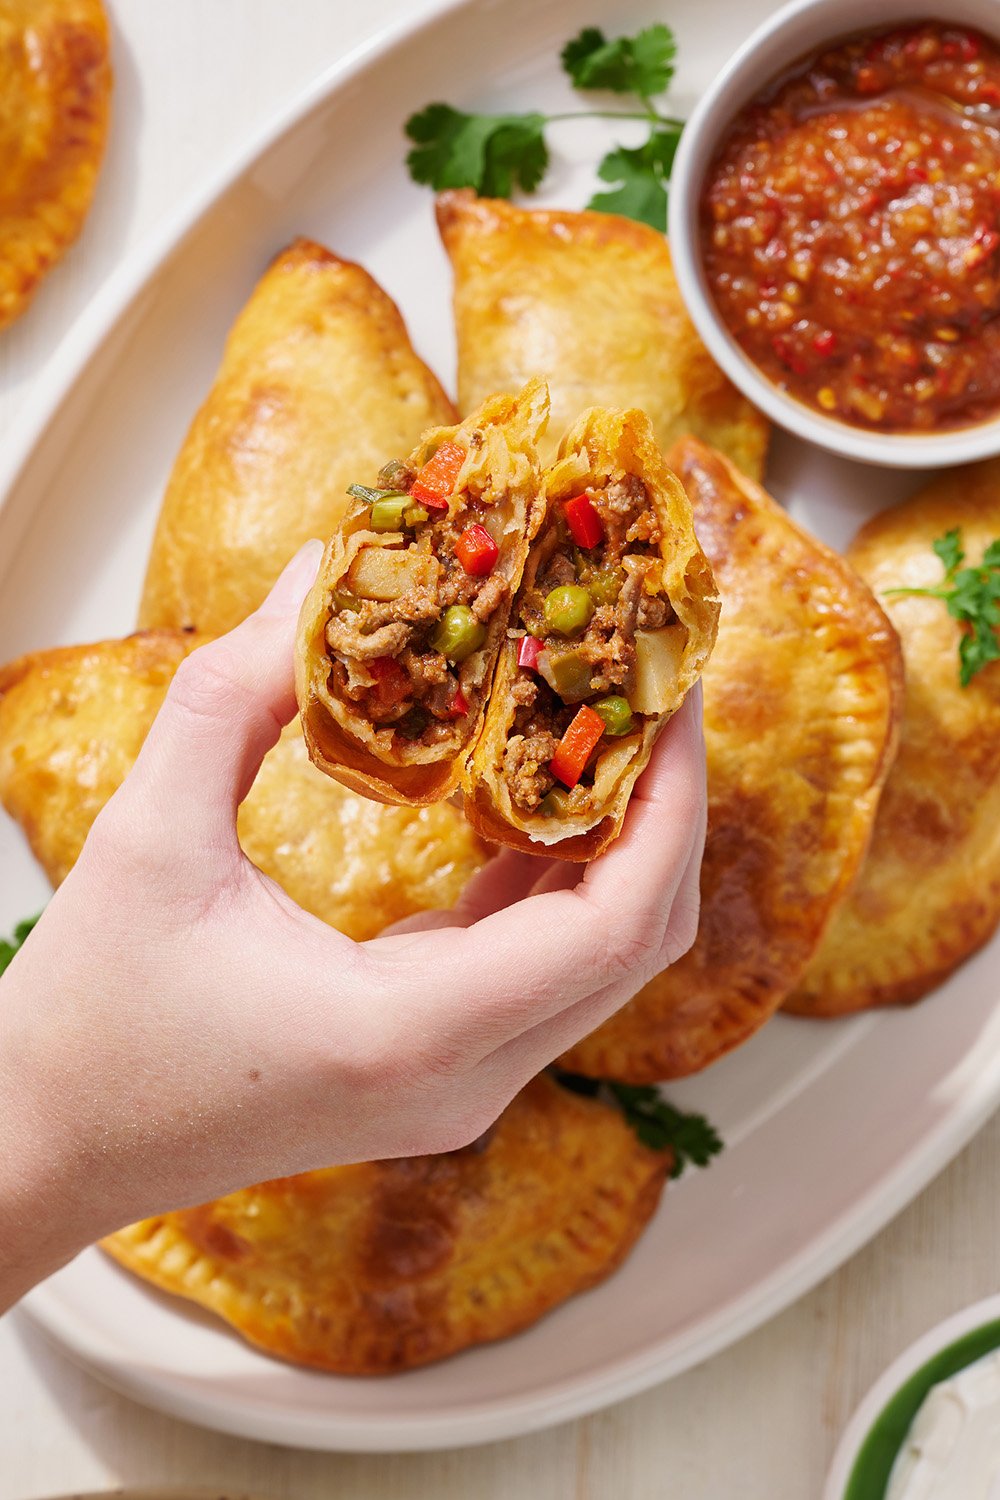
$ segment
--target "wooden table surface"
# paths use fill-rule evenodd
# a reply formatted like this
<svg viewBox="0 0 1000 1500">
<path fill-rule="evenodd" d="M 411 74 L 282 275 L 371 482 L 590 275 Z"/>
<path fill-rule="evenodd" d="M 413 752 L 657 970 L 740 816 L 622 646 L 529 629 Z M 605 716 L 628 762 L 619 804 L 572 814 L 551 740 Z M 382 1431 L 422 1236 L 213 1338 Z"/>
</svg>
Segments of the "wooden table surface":
<svg viewBox="0 0 1000 1500">
<path fill-rule="evenodd" d="M 417 1456 L 369 1457 L 301 1453 L 218 1436 L 139 1408 L 71 1366 L 16 1314 L 0 1323 L 0 1500 L 20 1500 L 121 1484 L 243 1490 L 278 1500 L 507 1500 L 534 1495 L 583 1500 L 815 1500 L 841 1427 L 871 1382 L 906 1344 L 942 1317 L 997 1289 L 1000 1200 L 995 1190 L 1000 1124 L 996 1118 L 919 1200 L 841 1271 L 768 1326 L 691 1373 L 598 1415 L 530 1438 L 469 1450 Z M 44 376 L 59 340 L 99 286 L 129 253 L 281 102 L 328 63 L 405 12 L 433 9 L 433 0 L 223 0 L 109 0 L 116 29 L 116 124 L 107 169 L 129 191 L 99 196 L 81 244 L 45 286 L 29 316 L 0 339 L 0 434 L 16 430 L 20 402 Z"/>
</svg>

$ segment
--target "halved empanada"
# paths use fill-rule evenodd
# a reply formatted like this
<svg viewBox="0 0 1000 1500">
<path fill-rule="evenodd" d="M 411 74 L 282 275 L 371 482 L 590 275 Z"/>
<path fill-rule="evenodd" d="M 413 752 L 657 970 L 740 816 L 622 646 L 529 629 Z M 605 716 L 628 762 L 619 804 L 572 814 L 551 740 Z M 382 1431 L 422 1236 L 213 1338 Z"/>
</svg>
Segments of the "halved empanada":
<svg viewBox="0 0 1000 1500">
<path fill-rule="evenodd" d="M 43 277 L 78 236 L 90 207 L 105 146 L 112 81 L 108 20 L 101 0 L 2 0 L 0 7 L 0 256 L 0 328 L 23 313 Z"/>
<path fill-rule="evenodd" d="M 1000 534 L 1000 459 L 946 473 L 912 499 L 877 516 L 862 529 L 846 555 L 883 604 L 901 638 L 907 676 L 900 750 L 882 795 L 870 849 L 855 889 L 837 914 L 820 949 L 785 1007 L 805 1016 L 833 1016 L 874 1006 L 916 1002 L 992 936 L 1000 919 L 1000 662 L 987 666 L 964 688 L 960 685 L 958 650 L 961 629 L 942 601 L 924 597 L 894 597 L 885 591 L 900 587 L 939 587 L 943 566 L 932 550 L 933 541 L 958 526 L 969 566 L 978 564 L 986 547 Z"/>
<path fill-rule="evenodd" d="M 524 850 L 578 860 L 594 858 L 619 834 L 634 783 L 648 762 L 657 736 L 700 674 L 714 643 L 720 606 L 711 569 L 695 538 L 689 500 L 662 458 L 644 412 L 594 409 L 582 415 L 560 445 L 559 459 L 545 475 L 546 518 L 532 547 L 492 686 L 486 721 L 465 777 L 467 817 L 486 838 Z"/>
<path fill-rule="evenodd" d="M 116 641 L 38 652 L 0 669 L 0 802 L 23 829 L 34 853 L 54 885 L 62 881 L 78 857 L 92 822 L 129 771 L 180 661 L 200 642 L 197 637 L 158 630 Z M 382 807 L 341 787 L 310 765 L 298 721 L 291 723 L 267 758 L 237 817 L 241 843 L 250 858 L 304 908 L 357 940 L 369 939 L 387 925 L 420 910 L 452 906 L 473 873 L 485 862 L 486 852 L 459 812 L 448 804 L 420 809 Z"/>
<path fill-rule="evenodd" d="M 570 1070 L 641 1083 L 697 1072 L 748 1038 L 771 1016 L 799 979 L 859 868 L 895 748 L 902 693 L 901 660 L 896 635 L 869 589 L 843 560 L 799 529 L 779 506 L 721 456 L 688 438 L 667 455 L 693 502 L 696 532 L 712 564 L 723 601 L 717 646 L 703 677 L 708 761 L 709 825 L 702 875 L 700 928 L 692 949 L 561 1061 Z"/>
<path fill-rule="evenodd" d="M 694 433 L 729 455 L 743 471 L 758 479 L 762 475 L 769 430 L 767 421 L 726 379 L 702 345 L 682 303 L 665 237 L 644 224 L 606 213 L 521 208 L 503 200 L 478 199 L 469 189 L 443 193 L 438 200 L 438 223 L 455 275 L 454 301 L 458 346 L 458 397 L 460 410 L 466 413 L 493 391 L 515 389 L 535 373 L 548 379 L 553 410 L 542 456 L 551 457 L 562 434 L 584 409 L 594 406 L 645 410 L 662 450 L 686 433 Z"/>
<path fill-rule="evenodd" d="M 271 1355 L 329 1371 L 355 1375 L 389 1374 L 427 1364 L 470 1346 L 516 1334 L 555 1306 L 608 1276 L 627 1254 L 658 1204 L 671 1157 L 641 1145 L 616 1109 L 569 1092 L 542 1075 L 520 1092 L 485 1138 L 458 1152 L 326 1169 L 263 1184 L 197 1208 L 158 1216 L 112 1235 L 102 1245 L 121 1264 L 161 1288 L 194 1301 L 229 1321 L 243 1336 Z"/>
<path fill-rule="evenodd" d="M 531 381 L 517 396 L 493 395 L 460 425 L 428 431 L 408 458 L 383 453 L 377 487 L 351 486 L 358 499 L 328 546 L 315 583 L 302 607 L 296 652 L 296 687 L 305 738 L 313 761 L 330 776 L 379 800 L 414 805 L 438 801 L 456 786 L 470 747 L 478 736 L 513 600 L 544 505 L 537 441 L 547 419 L 548 399 L 543 382 Z"/>
<path fill-rule="evenodd" d="M 348 484 L 378 469 L 386 454 L 406 454 L 426 428 L 455 420 L 455 412 L 437 380 L 412 349 L 399 309 L 366 271 L 308 240 L 299 239 L 279 255 L 264 275 L 230 332 L 219 373 L 185 440 L 166 490 L 149 561 L 140 615 L 143 627 L 196 627 L 210 637 L 226 632 L 257 607 L 289 558 L 307 539 L 330 536 L 348 507 Z"/>
</svg>

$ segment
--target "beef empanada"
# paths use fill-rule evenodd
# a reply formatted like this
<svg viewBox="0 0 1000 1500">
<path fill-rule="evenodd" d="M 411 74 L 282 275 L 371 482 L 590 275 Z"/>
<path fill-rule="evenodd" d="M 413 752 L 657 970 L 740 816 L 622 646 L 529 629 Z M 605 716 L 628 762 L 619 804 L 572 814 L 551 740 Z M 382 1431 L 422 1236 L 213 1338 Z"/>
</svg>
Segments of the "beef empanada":
<svg viewBox="0 0 1000 1500">
<path fill-rule="evenodd" d="M 266 1183 L 200 1207 L 159 1216 L 113 1234 L 102 1245 L 118 1262 L 162 1289 L 187 1298 L 225 1318 L 249 1341 L 279 1358 L 346 1375 L 376 1375 L 404 1371 L 522 1330 L 560 1303 L 606 1278 L 624 1259 L 659 1203 L 671 1155 L 642 1146 L 616 1109 L 579 1096 L 540 1075 L 516 1097 L 488 1134 L 472 1146 L 451 1153 L 333 1168 Z"/>
<path fill-rule="evenodd" d="M 717 646 L 703 677 L 710 819 L 701 882 L 701 920 L 695 946 L 561 1061 L 569 1070 L 640 1083 L 696 1072 L 746 1040 L 771 1016 L 800 978 L 864 857 L 881 789 L 894 755 L 902 692 L 901 661 L 896 633 L 865 584 L 843 560 L 799 529 L 780 507 L 722 457 L 689 438 L 667 455 L 692 501 L 696 531 L 712 565 L 723 601 Z"/>
<path fill-rule="evenodd" d="M 77 238 L 89 210 L 105 148 L 112 81 L 108 20 L 101 0 L 1 0 L 0 11 L 0 163 L 0 328 L 10 323 L 26 309 L 43 277 Z"/>
<path fill-rule="evenodd" d="M 906 673 L 906 693 L 899 753 L 883 792 L 869 852 L 851 897 L 838 912 L 821 947 L 785 1008 L 806 1016 L 834 1016 L 879 1005 L 911 1003 L 928 993 L 992 936 L 1000 919 L 1000 662 L 987 665 L 963 689 L 959 677 L 960 627 L 939 598 L 894 596 L 889 589 L 940 586 L 944 569 L 931 548 L 936 540 L 958 527 L 968 566 L 979 565 L 986 547 L 1000 535 L 1000 459 L 943 474 L 914 498 L 880 514 L 862 528 L 846 555 L 880 600 L 901 637 Z"/>
<path fill-rule="evenodd" d="M 479 199 L 469 190 L 443 192 L 438 201 L 438 225 L 454 270 L 459 410 L 468 412 L 493 391 L 515 389 L 536 372 L 550 382 L 552 413 L 543 456 L 551 456 L 561 436 L 582 410 L 594 406 L 643 409 L 651 420 L 656 441 L 664 451 L 681 435 L 692 432 L 728 454 L 743 471 L 758 479 L 763 471 L 769 430 L 766 419 L 735 389 L 710 358 L 683 306 L 665 237 L 643 223 L 604 213 L 522 208 L 502 200 Z"/>
<path fill-rule="evenodd" d="M 516 396 L 494 395 L 460 425 L 430 430 L 406 460 L 391 457 L 378 474 L 378 488 L 352 485 L 357 501 L 328 546 L 315 584 L 302 608 L 296 654 L 296 687 L 304 732 L 312 760 L 331 776 L 382 801 L 424 805 L 439 800 L 456 786 L 466 757 L 479 732 L 498 655 L 530 545 L 544 509 L 537 440 L 547 418 L 548 402 L 544 384 L 533 380 Z"/>
<path fill-rule="evenodd" d="M 564 438 L 557 461 L 545 474 L 546 518 L 531 549 L 523 583 L 512 612 L 510 637 L 501 650 L 484 725 L 465 778 L 467 817 L 488 839 L 528 851 L 585 861 L 599 854 L 619 833 L 633 785 L 649 759 L 656 737 L 700 674 L 714 643 L 720 606 L 711 569 L 695 538 L 689 500 L 661 456 L 644 412 L 594 409 L 584 414 Z"/>
<path fill-rule="evenodd" d="M 140 614 L 142 627 L 195 627 L 210 637 L 228 631 L 260 604 L 285 563 L 305 541 L 331 535 L 348 505 L 347 487 L 353 480 L 377 470 L 384 454 L 407 453 L 426 428 L 455 420 L 455 412 L 435 377 L 414 352 L 398 308 L 365 270 L 308 240 L 300 239 L 279 255 L 264 275 L 230 333 L 217 379 L 190 429 L 168 483 L 150 556 Z"/>
<path fill-rule="evenodd" d="M 75 863 L 94 818 L 128 773 L 179 663 L 200 642 L 197 637 L 159 630 L 90 646 L 67 647 L 35 653 L 0 669 L 0 801 L 25 832 L 33 852 L 54 884 L 59 884 Z M 291 723 L 267 758 L 237 817 L 241 842 L 249 857 L 305 909 L 359 941 L 373 936 L 387 925 L 420 910 L 452 906 L 473 873 L 485 862 L 486 852 L 459 812 L 448 804 L 420 809 L 383 807 L 342 788 L 310 765 L 298 721 Z"/>
</svg>

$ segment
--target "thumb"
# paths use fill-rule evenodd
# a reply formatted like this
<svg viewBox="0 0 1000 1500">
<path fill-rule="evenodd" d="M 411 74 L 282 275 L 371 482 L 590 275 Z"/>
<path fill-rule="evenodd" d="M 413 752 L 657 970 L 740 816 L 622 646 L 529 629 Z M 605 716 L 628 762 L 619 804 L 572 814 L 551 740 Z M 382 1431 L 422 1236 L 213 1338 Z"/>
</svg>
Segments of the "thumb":
<svg viewBox="0 0 1000 1500">
<path fill-rule="evenodd" d="M 125 787 L 156 810 L 158 818 L 196 833 L 199 840 L 233 839 L 235 811 L 249 790 L 263 760 L 296 710 L 294 691 L 294 640 L 300 606 L 317 573 L 323 544 L 313 540 L 291 560 L 260 607 L 230 633 L 197 649 L 180 665 Z"/>
</svg>

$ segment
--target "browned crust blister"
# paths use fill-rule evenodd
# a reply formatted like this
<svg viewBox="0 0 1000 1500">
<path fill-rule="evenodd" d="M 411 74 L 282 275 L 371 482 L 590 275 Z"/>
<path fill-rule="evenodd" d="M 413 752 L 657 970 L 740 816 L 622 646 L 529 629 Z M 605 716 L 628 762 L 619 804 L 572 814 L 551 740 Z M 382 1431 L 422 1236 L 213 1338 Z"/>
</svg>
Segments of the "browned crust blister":
<svg viewBox="0 0 1000 1500">
<path fill-rule="evenodd" d="M 801 1015 L 835 1016 L 876 1006 L 912 1003 L 927 994 L 992 936 L 1000 919 L 1000 662 L 987 666 L 963 689 L 958 678 L 960 627 L 940 599 L 886 595 L 894 587 L 939 587 L 943 568 L 932 549 L 933 541 L 958 526 L 969 564 L 978 563 L 986 546 L 1000 534 L 1000 459 L 943 474 L 914 498 L 880 514 L 862 528 L 846 555 L 883 603 L 901 638 L 906 674 L 906 694 L 899 753 L 884 789 L 866 862 L 850 898 L 838 912 L 821 947 L 785 1007 Z"/>
<path fill-rule="evenodd" d="M 158 1216 L 109 1237 L 102 1245 L 124 1266 L 166 1291 L 188 1298 L 229 1321 L 250 1342 L 272 1355 L 327 1371 L 355 1375 L 391 1374 L 444 1358 L 465 1348 L 516 1333 L 568 1298 L 606 1278 L 624 1259 L 657 1206 L 672 1158 L 641 1145 L 616 1109 L 568 1092 L 543 1076 L 535 1079 L 514 1099 L 485 1140 L 458 1152 L 328 1169 L 247 1189 L 204 1207 Z"/>
<path fill-rule="evenodd" d="M 525 472 L 508 491 L 518 529 L 508 563 L 509 591 L 491 615 L 481 652 L 484 689 L 475 712 L 469 714 L 457 742 L 441 747 L 407 743 L 380 750 L 361 708 L 338 699 L 329 686 L 330 663 L 326 632 L 333 610 L 332 595 L 352 560 L 351 516 L 329 542 L 314 585 L 302 606 L 296 649 L 296 690 L 305 738 L 313 762 L 334 779 L 380 802 L 427 806 L 448 796 L 458 785 L 468 750 L 479 735 L 486 709 L 488 688 L 507 628 L 513 597 L 520 583 L 529 548 L 542 516 L 541 476 L 536 443 L 548 417 L 548 398 L 543 382 L 531 381 L 517 395 L 493 395 L 462 423 L 426 432 L 407 462 L 416 471 L 444 441 L 453 440 L 470 450 L 472 436 L 493 430 Z M 365 533 L 376 546 L 383 540 L 373 533 Z"/>
<path fill-rule="evenodd" d="M 723 457 L 690 438 L 667 455 L 692 499 L 697 534 L 715 570 L 723 601 L 718 643 L 703 678 L 708 759 L 709 823 L 701 886 L 701 920 L 695 947 L 561 1061 L 575 1071 L 639 1082 L 673 1078 L 700 1070 L 749 1038 L 774 1012 L 797 983 L 857 873 L 868 843 L 878 800 L 895 751 L 902 703 L 902 663 L 897 635 L 869 589 L 845 561 L 800 530 L 760 487 L 745 479 Z"/>
<path fill-rule="evenodd" d="M 128 773 L 178 666 L 200 642 L 200 637 L 154 630 L 118 640 L 32 653 L 0 669 L 0 802 L 23 829 L 33 852 L 54 885 L 63 880 L 77 859 L 94 819 Z M 291 722 L 267 757 L 238 815 L 239 839 L 249 858 L 303 908 L 360 942 L 374 936 L 387 925 L 425 909 L 450 907 L 486 858 L 485 847 L 451 804 L 419 809 L 382 807 L 339 786 L 310 764 L 298 722 Z"/>
<path fill-rule="evenodd" d="M 577 833 L 569 832 L 564 819 L 525 815 L 512 803 L 504 776 L 503 758 L 516 707 L 509 690 L 517 675 L 517 641 L 508 642 L 502 650 L 483 729 L 464 777 L 466 816 L 485 838 L 527 852 L 578 861 L 590 860 L 602 852 L 620 832 L 634 784 L 648 762 L 657 736 L 698 678 L 715 642 L 720 606 L 712 570 L 695 537 L 690 504 L 679 481 L 664 462 L 645 414 L 636 410 L 622 412 L 594 409 L 582 415 L 560 444 L 559 460 L 545 472 L 546 513 L 551 517 L 560 501 L 623 473 L 641 478 L 662 530 L 660 548 L 663 565 L 658 592 L 669 601 L 684 640 L 678 666 L 675 699 L 659 717 L 646 719 L 626 765 L 617 770 L 601 816 Z M 539 554 L 537 543 L 525 571 L 525 587 L 531 587 Z"/>
<path fill-rule="evenodd" d="M 426 429 L 455 420 L 455 411 L 435 376 L 413 351 L 400 310 L 367 270 L 302 237 L 281 252 L 262 277 L 229 334 L 219 372 L 183 443 L 166 489 L 149 560 L 140 613 L 141 625 L 197 629 L 214 637 L 232 628 L 261 603 L 286 562 L 308 539 L 330 537 L 348 507 L 347 485 L 377 471 L 387 456 L 407 453 Z"/>
<path fill-rule="evenodd" d="M 0 10 L 0 162 L 0 328 L 15 320 L 31 301 L 42 279 L 78 236 L 90 207 L 105 147 L 112 86 L 108 19 L 101 0 L 4 0 Z"/>
<path fill-rule="evenodd" d="M 683 305 L 665 236 L 634 220 L 598 212 L 523 208 L 502 200 L 482 199 L 466 189 L 442 193 L 438 200 L 438 226 L 455 275 L 454 304 L 458 351 L 458 403 L 467 412 L 492 390 L 515 389 L 535 373 L 549 381 L 553 411 L 542 457 L 550 458 L 563 432 L 590 406 L 644 410 L 650 418 L 656 441 L 663 450 L 688 431 L 723 451 L 754 479 L 762 476 L 769 434 L 769 422 L 725 377 L 703 346 Z"/>
</svg>

